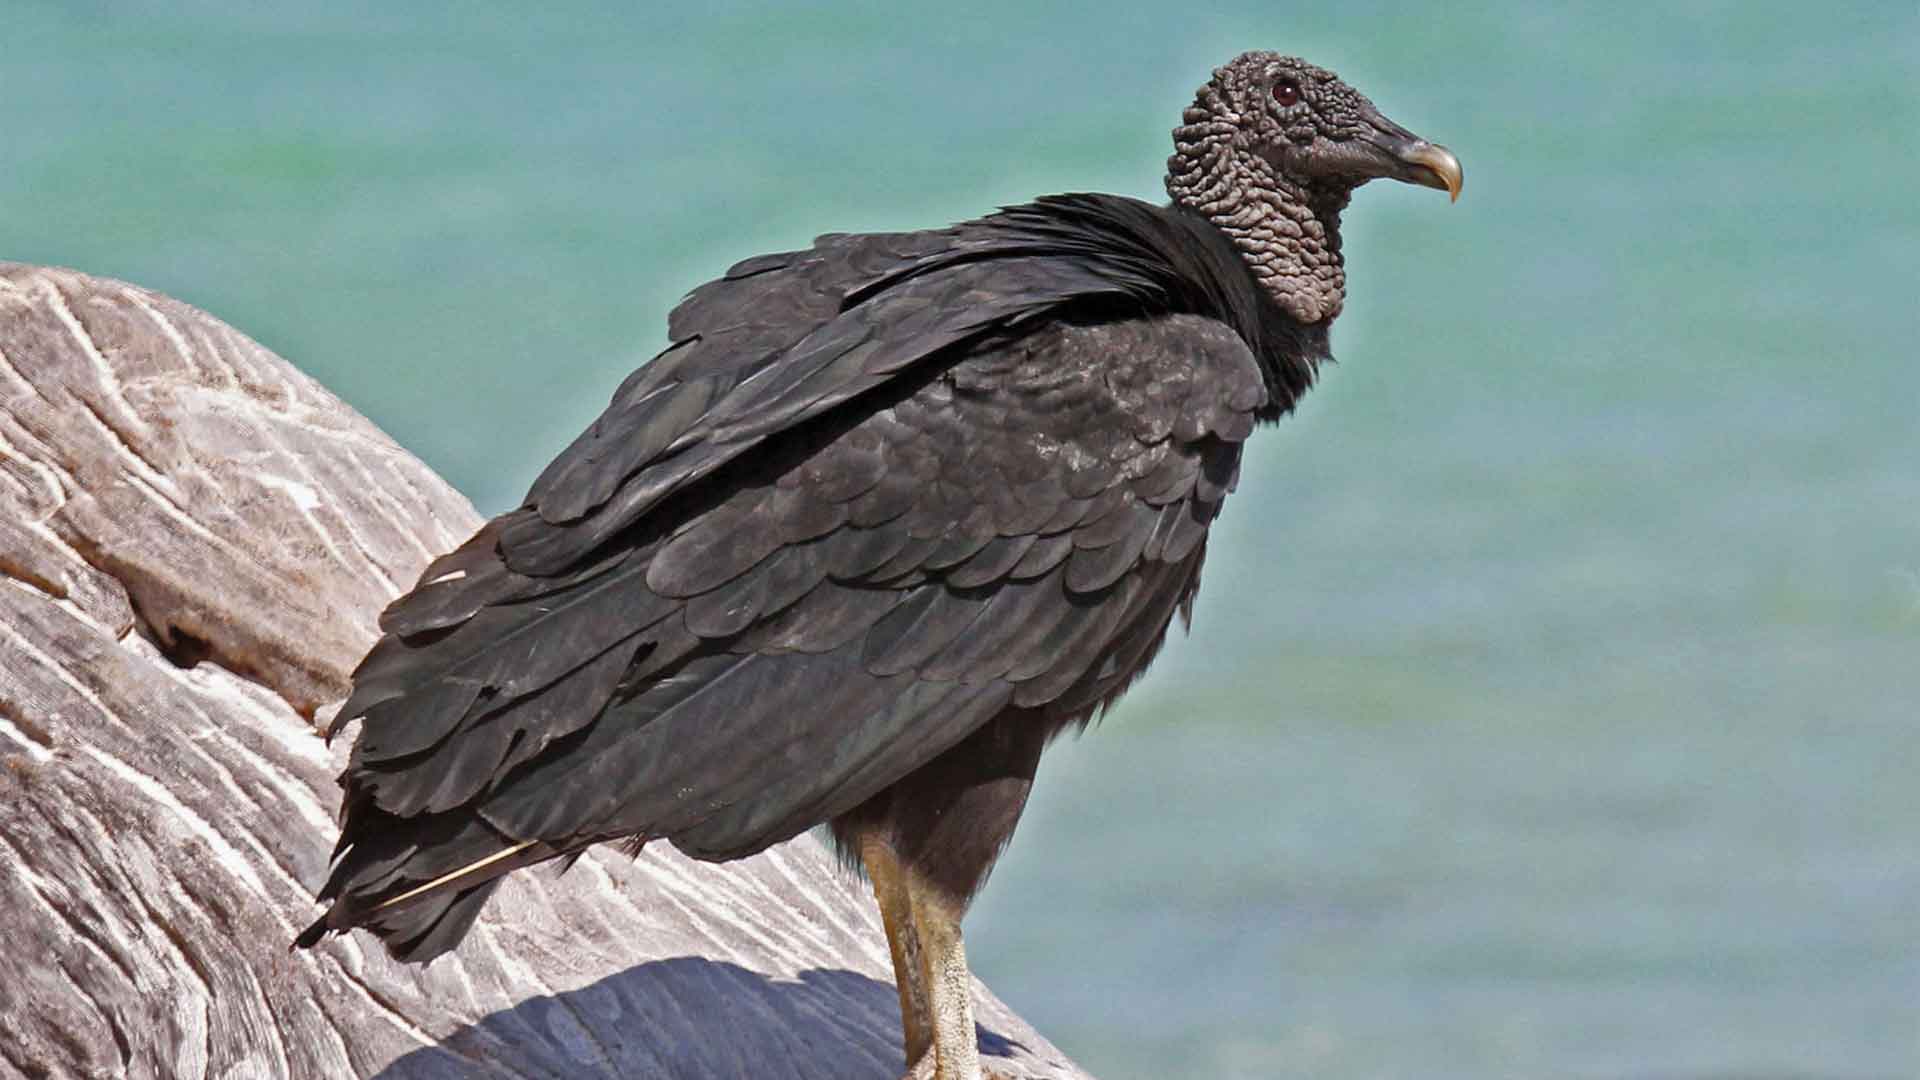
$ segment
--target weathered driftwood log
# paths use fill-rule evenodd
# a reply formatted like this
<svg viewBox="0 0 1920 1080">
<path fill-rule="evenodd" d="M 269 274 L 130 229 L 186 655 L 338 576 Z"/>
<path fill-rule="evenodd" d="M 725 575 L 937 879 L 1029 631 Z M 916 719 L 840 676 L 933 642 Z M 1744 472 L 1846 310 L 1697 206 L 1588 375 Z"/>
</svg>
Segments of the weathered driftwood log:
<svg viewBox="0 0 1920 1080">
<path fill-rule="evenodd" d="M 742 863 L 708 867 L 653 848 L 636 861 L 600 852 L 561 878 L 525 872 L 507 883 L 460 952 L 425 969 L 394 964 L 364 936 L 339 939 L 312 953 L 289 954 L 288 941 L 308 919 L 334 836 L 335 776 L 347 739 L 328 752 L 312 725 L 339 696 L 385 602 L 478 523 L 468 503 L 368 422 L 271 353 L 200 311 L 137 287 L 65 272 L 0 263 L 0 927 L 11 969 L 0 973 L 0 1077 L 853 1077 L 891 1080 L 903 1067 L 885 940 L 864 894 L 810 837 Z M 982 989 L 980 1020 L 991 1067 L 1017 1077 L 1084 1075 Z"/>
</svg>

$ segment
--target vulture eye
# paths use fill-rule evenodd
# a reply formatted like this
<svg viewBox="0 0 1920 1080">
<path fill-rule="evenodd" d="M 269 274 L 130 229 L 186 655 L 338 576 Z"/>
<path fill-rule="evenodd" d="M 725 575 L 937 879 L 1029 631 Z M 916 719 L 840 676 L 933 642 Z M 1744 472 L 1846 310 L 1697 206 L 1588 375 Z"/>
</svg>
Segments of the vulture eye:
<svg viewBox="0 0 1920 1080">
<path fill-rule="evenodd" d="M 1271 93 L 1275 101 L 1283 107 L 1290 107 L 1298 103 L 1300 99 L 1300 88 L 1297 82 L 1289 78 L 1282 78 L 1273 85 Z"/>
</svg>

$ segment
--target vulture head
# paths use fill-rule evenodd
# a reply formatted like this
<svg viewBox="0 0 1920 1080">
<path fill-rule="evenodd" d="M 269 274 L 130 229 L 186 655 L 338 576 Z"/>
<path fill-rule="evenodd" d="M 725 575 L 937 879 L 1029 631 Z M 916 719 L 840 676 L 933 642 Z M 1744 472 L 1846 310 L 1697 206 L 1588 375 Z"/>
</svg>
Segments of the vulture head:
<svg viewBox="0 0 1920 1080">
<path fill-rule="evenodd" d="M 1213 72 L 1173 133 L 1175 151 L 1168 161 L 1167 189 L 1174 202 L 1203 215 L 1231 237 L 1269 294 L 1293 317 L 1308 325 L 1332 319 L 1342 309 L 1345 281 L 1340 249 L 1339 216 L 1354 189 L 1371 179 L 1384 177 L 1444 190 L 1457 200 L 1462 180 L 1461 166 L 1449 150 L 1416 136 L 1380 113 L 1371 101 L 1329 71 L 1296 58 L 1262 51 L 1245 53 Z"/>
</svg>

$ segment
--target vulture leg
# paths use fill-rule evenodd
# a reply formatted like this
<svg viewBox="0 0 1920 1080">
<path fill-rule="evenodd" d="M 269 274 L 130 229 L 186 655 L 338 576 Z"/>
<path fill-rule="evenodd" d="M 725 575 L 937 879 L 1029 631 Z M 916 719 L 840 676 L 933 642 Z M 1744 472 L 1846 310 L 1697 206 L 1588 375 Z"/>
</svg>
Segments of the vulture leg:
<svg viewBox="0 0 1920 1080">
<path fill-rule="evenodd" d="M 1014 829 L 1027 800 L 1041 751 L 1056 725 L 1027 710 L 1007 710 L 941 756 L 831 823 L 840 850 L 857 854 L 872 884 L 888 937 L 901 1006 L 906 1058 L 911 1080 L 980 1080 L 981 1070 L 971 984 L 959 922 Z"/>
<path fill-rule="evenodd" d="M 918 886 L 909 878 L 909 891 L 915 936 L 919 939 L 923 980 L 931 1012 L 934 1067 L 930 1075 L 936 1080 L 973 1080 L 982 1076 L 972 1001 L 972 979 L 966 963 L 960 925 L 961 912 L 933 889 Z"/>
<path fill-rule="evenodd" d="M 899 994 L 908 1080 L 976 1080 L 982 1076 L 973 1013 L 971 976 L 966 964 L 957 906 L 904 867 L 879 833 L 868 832 L 861 838 L 860 859 L 873 885 L 887 935 Z"/>
<path fill-rule="evenodd" d="M 925 1054 L 931 1044 L 930 1009 L 922 959 L 922 948 L 913 917 L 912 893 L 906 872 L 884 838 L 879 832 L 866 832 L 861 839 L 859 853 L 865 871 L 872 885 L 888 939 L 900 1005 L 906 1063 L 911 1067 Z"/>
</svg>

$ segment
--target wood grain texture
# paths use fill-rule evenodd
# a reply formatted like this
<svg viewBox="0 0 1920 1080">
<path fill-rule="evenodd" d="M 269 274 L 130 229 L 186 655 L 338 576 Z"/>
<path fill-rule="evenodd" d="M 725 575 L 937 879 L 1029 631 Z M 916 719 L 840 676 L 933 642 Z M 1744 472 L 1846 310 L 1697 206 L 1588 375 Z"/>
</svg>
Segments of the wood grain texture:
<svg viewBox="0 0 1920 1080">
<path fill-rule="evenodd" d="M 596 852 L 564 876 L 522 872 L 507 883 L 462 949 L 427 968 L 398 965 L 358 935 L 295 956 L 285 946 L 307 920 L 335 833 L 336 774 L 351 737 L 328 749 L 313 732 L 372 639 L 378 609 L 480 523 L 466 501 L 369 423 L 282 360 L 206 314 L 144 289 L 70 272 L 0 263 L 0 926 L 17 966 L 0 978 L 0 1077 L 380 1078 L 477 1077 L 892 1078 L 903 1068 L 889 958 L 871 902 L 810 835 L 751 859 L 715 867 L 651 848 L 638 861 Z M 1083 1077 L 1058 1051 L 978 986 L 986 1064 L 1010 1077 Z"/>
</svg>

